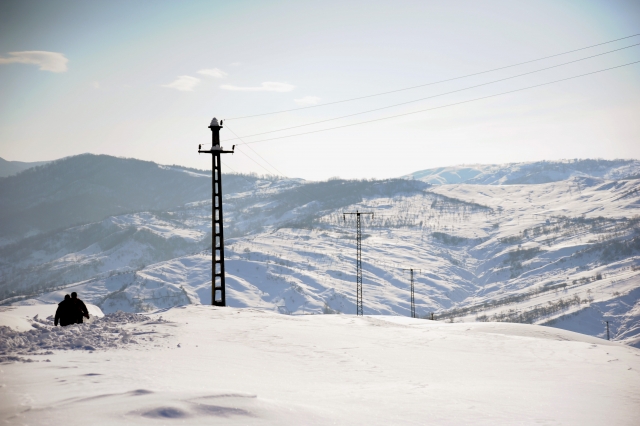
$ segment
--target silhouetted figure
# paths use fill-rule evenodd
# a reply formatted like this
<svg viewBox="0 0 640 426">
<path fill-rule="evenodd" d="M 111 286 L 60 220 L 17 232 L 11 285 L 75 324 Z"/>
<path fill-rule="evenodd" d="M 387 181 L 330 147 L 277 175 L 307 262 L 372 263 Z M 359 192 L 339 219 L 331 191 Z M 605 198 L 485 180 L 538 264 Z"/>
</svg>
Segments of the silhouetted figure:
<svg viewBox="0 0 640 426">
<path fill-rule="evenodd" d="M 54 325 L 57 326 L 59 321 L 60 326 L 65 326 L 70 325 L 76 323 L 77 319 L 77 310 L 74 303 L 71 299 L 71 297 L 67 294 L 62 302 L 59 303 L 56 312 L 54 321 Z"/>
<path fill-rule="evenodd" d="M 87 308 L 85 304 L 81 299 L 77 298 L 77 293 L 72 291 L 71 295 L 71 299 L 75 306 L 76 310 L 76 319 L 75 323 L 79 323 L 79 324 L 83 323 L 83 317 L 89 319 L 89 314 Z"/>
</svg>

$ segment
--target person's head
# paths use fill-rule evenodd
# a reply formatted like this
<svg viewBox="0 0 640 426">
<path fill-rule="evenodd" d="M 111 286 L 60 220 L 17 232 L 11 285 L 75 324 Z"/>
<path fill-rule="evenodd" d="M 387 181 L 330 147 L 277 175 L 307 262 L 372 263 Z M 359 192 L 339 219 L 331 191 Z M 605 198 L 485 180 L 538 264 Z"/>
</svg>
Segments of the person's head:
<svg viewBox="0 0 640 426">
<path fill-rule="evenodd" d="M 70 298 L 71 298 L 69 294 L 66 294 L 64 298 L 66 300 L 70 300 Z"/>
<path fill-rule="evenodd" d="M 75 299 L 77 298 L 77 294 L 76 292 L 72 292 L 71 294 L 71 298 Z"/>
</svg>

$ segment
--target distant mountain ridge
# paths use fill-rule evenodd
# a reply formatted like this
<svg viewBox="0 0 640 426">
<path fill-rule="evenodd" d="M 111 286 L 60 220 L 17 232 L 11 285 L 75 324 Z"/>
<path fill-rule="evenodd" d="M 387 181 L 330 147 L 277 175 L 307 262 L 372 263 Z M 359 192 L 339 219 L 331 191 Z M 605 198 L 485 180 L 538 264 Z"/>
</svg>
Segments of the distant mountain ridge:
<svg viewBox="0 0 640 426">
<path fill-rule="evenodd" d="M 435 185 L 460 183 L 490 185 L 537 184 L 556 182 L 576 177 L 587 177 L 614 180 L 628 178 L 640 175 L 640 160 L 611 160 L 587 159 L 585 160 L 573 160 L 552 162 L 548 161 L 503 164 L 499 165 L 468 165 L 434 168 L 414 172 L 402 177 L 407 179 L 418 180 Z"/>
<path fill-rule="evenodd" d="M 32 162 L 10 161 L 4 159 L 0 157 L 0 177 L 5 177 L 9 176 L 14 175 L 28 169 L 49 163 L 48 161 Z"/>
<path fill-rule="evenodd" d="M 198 174 L 194 170 L 163 166 L 152 162 L 101 155 L 85 154 L 53 161 L 40 167 L 28 169 L 17 175 L 0 178 L 0 237 L 21 235 L 30 232 L 46 232 L 61 228 L 98 221 L 113 215 L 143 211 L 166 210 L 179 205 L 208 198 L 211 193 L 211 178 L 204 173 Z M 225 181 L 225 188 L 232 191 L 240 189 L 253 178 L 229 175 Z"/>
</svg>

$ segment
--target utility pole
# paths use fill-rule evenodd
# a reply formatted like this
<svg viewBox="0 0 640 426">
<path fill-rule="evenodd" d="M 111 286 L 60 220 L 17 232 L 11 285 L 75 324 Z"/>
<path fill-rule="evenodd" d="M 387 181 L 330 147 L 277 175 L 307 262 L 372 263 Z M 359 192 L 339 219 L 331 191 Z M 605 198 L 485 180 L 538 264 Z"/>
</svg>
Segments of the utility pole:
<svg viewBox="0 0 640 426">
<path fill-rule="evenodd" d="M 362 270 L 361 247 L 361 215 L 371 215 L 372 219 L 374 216 L 374 212 L 361 212 L 357 211 L 355 212 L 343 212 L 343 219 L 346 223 L 346 215 L 355 215 L 357 219 L 357 255 L 356 259 L 357 273 L 357 286 L 356 291 L 357 295 L 356 300 L 357 316 L 363 316 L 362 284 Z"/>
<path fill-rule="evenodd" d="M 220 138 L 219 133 L 222 126 L 222 119 L 219 124 L 218 121 L 214 116 L 209 127 L 212 133 L 212 142 L 210 150 L 202 150 L 202 145 L 199 145 L 198 152 L 212 154 L 212 305 L 217 306 L 226 306 L 225 283 L 224 252 L 223 225 L 222 191 L 221 184 L 221 160 L 220 155 L 224 153 L 233 153 L 235 146 L 234 144 L 231 151 L 224 151 L 220 145 Z"/>
<path fill-rule="evenodd" d="M 412 268 L 408 268 L 410 269 L 402 269 L 405 271 L 410 271 L 410 292 L 411 312 L 411 316 L 412 318 L 416 318 L 415 307 L 414 286 L 414 271 L 416 271 L 420 272 L 422 270 L 418 269 L 416 270 Z"/>
<path fill-rule="evenodd" d="M 607 335 L 607 340 L 610 340 L 609 325 L 609 321 L 605 321 L 606 325 Z"/>
</svg>

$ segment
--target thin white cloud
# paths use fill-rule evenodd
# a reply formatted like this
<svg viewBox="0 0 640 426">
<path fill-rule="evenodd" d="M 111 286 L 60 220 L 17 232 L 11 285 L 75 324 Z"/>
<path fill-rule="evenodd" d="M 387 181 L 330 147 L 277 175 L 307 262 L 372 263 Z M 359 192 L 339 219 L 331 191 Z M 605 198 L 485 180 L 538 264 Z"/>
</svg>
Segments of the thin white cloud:
<svg viewBox="0 0 640 426">
<path fill-rule="evenodd" d="M 294 90 L 295 86 L 286 83 L 272 82 L 262 82 L 261 86 L 255 87 L 243 87 L 228 85 L 221 85 L 220 87 L 225 90 L 238 91 L 264 91 L 285 92 L 289 92 Z"/>
<path fill-rule="evenodd" d="M 229 75 L 225 72 L 217 68 L 212 68 L 214 69 L 203 69 L 196 72 L 199 74 L 210 76 L 216 78 L 223 78 Z"/>
<path fill-rule="evenodd" d="M 310 106 L 318 104 L 321 99 L 321 98 L 314 96 L 305 96 L 305 97 L 298 99 L 294 99 L 294 102 L 299 105 L 304 106 Z"/>
<path fill-rule="evenodd" d="M 173 82 L 166 85 L 161 86 L 164 87 L 170 88 L 182 91 L 193 91 L 194 87 L 199 84 L 201 80 L 195 77 L 188 76 L 180 76 Z"/>
<path fill-rule="evenodd" d="M 9 52 L 9 57 L 0 57 L 0 64 L 18 63 L 38 65 L 40 70 L 48 71 L 57 73 L 68 71 L 67 64 L 68 60 L 62 53 L 43 51 L 22 51 L 20 52 Z"/>
</svg>

